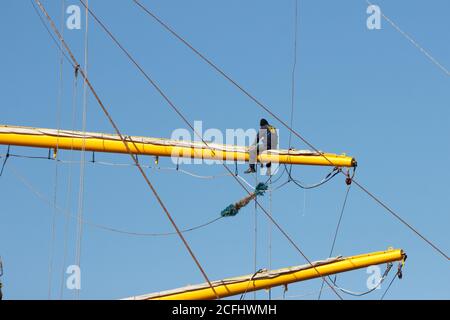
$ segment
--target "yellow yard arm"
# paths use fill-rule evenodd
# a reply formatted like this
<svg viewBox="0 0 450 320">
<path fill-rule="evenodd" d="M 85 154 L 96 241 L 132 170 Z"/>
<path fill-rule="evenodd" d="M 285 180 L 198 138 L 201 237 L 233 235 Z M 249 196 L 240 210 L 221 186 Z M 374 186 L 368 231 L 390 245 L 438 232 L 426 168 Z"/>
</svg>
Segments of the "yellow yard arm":
<svg viewBox="0 0 450 320">
<path fill-rule="evenodd" d="M 216 281 L 211 282 L 217 295 L 221 298 L 237 295 L 242 293 L 255 291 L 307 280 L 320 277 L 353 270 L 375 265 L 397 261 L 403 261 L 406 257 L 404 253 L 401 249 L 392 249 L 387 251 L 377 252 L 342 258 L 340 257 L 312 263 L 314 267 L 307 265 L 263 272 L 256 274 Z M 208 284 L 201 284 L 168 291 L 127 298 L 137 300 L 198 300 L 215 299 L 216 295 L 211 289 Z"/>
<path fill-rule="evenodd" d="M 127 153 L 127 149 L 118 135 L 64 130 L 0 125 L 0 144 L 31 147 L 76 150 L 83 150 L 97 152 L 120 153 Z M 248 147 L 236 146 L 208 143 L 209 148 L 200 141 L 184 141 L 156 138 L 129 136 L 125 136 L 126 140 L 131 151 L 135 154 L 168 157 L 178 157 L 235 161 L 249 161 Z M 286 164 L 349 167 L 356 167 L 356 160 L 350 156 L 327 153 L 320 153 L 307 150 L 294 150 L 269 150 L 260 154 L 258 160 L 264 163 L 270 162 Z"/>
</svg>

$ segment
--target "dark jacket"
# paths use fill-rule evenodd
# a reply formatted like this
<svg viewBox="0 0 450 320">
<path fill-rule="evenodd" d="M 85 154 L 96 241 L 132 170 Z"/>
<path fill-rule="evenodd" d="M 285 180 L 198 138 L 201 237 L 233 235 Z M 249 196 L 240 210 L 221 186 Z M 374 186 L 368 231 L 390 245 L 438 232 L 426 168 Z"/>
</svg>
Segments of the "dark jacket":
<svg viewBox="0 0 450 320">
<path fill-rule="evenodd" d="M 268 125 L 261 126 L 256 138 L 256 144 L 258 144 L 260 140 L 260 139 L 264 139 L 266 142 L 267 148 L 268 150 L 272 148 L 272 142 L 274 143 L 274 147 L 277 148 L 277 145 L 278 141 L 276 128 L 268 124 Z"/>
</svg>

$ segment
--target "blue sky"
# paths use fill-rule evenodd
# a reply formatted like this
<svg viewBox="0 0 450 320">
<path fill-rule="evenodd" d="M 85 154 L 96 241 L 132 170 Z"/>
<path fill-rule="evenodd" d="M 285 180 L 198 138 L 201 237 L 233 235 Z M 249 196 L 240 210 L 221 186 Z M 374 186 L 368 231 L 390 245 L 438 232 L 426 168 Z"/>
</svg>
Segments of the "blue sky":
<svg viewBox="0 0 450 320">
<path fill-rule="evenodd" d="M 299 21 L 294 128 L 321 150 L 352 155 L 358 159 L 357 179 L 445 251 L 449 251 L 449 172 L 446 168 L 450 158 L 449 135 L 449 77 L 383 19 L 381 30 L 367 30 L 366 2 L 362 0 L 340 1 L 299 0 Z M 282 118 L 289 119 L 293 52 L 294 1 L 183 1 L 144 1 L 144 3 Z M 281 147 L 288 145 L 288 132 L 130 2 L 90 0 L 92 8 L 175 102 L 190 121 L 202 120 L 204 128 L 253 128 L 263 116 L 280 128 Z M 28 189 L 18 178 L 18 173 L 53 202 L 56 189 L 56 203 L 77 214 L 80 173 L 80 165 L 56 164 L 52 161 L 11 158 L 0 181 L 1 200 L 0 251 L 4 264 L 4 297 L 10 299 L 48 299 L 53 209 Z M 0 82 L 2 102 L 1 124 L 56 128 L 81 129 L 81 81 L 78 85 L 75 113 L 72 105 L 73 72 L 65 62 L 63 72 L 63 102 L 58 122 L 59 54 L 28 1 L 7 1 L 0 15 L 2 76 Z M 82 289 L 80 299 L 113 299 L 164 290 L 204 281 L 178 237 L 132 237 L 84 226 L 81 250 Z M 448 299 L 450 275 L 447 261 L 358 189 L 353 186 L 334 252 L 345 256 L 387 249 L 391 246 L 404 249 L 408 255 L 403 279 L 394 283 L 386 299 Z M 91 81 L 122 131 L 132 135 L 169 137 L 174 129 L 187 127 L 91 19 L 89 27 L 89 73 Z M 171 226 L 135 168 L 87 164 L 85 173 L 84 216 L 88 221 L 137 232 L 171 232 Z M 272 213 L 312 261 L 327 257 L 346 188 L 343 177 L 339 176 L 321 188 L 305 191 L 290 184 L 273 193 Z M 222 209 L 246 195 L 232 178 L 198 179 L 168 170 L 146 170 L 181 229 L 195 226 L 217 217 Z M 253 273 L 254 241 L 254 208 L 250 205 L 233 218 L 224 219 L 206 228 L 185 235 L 211 280 Z M 450 44 L 448 40 L 450 3 L 443 0 L 403 1 L 376 1 L 384 13 L 432 54 L 443 66 L 450 67 Z M 75 262 L 76 240 L 76 222 L 70 219 L 67 230 L 65 216 L 56 217 L 51 297 L 73 299 L 75 292 L 61 289 L 63 270 Z M 304 264 L 304 260 L 277 230 L 272 229 L 272 268 Z M 258 211 L 257 252 L 258 268 L 268 267 L 269 223 Z M 114 132 L 90 95 L 88 101 L 87 129 L 91 131 Z M 340 286 L 355 291 L 365 291 L 368 274 L 363 269 L 338 276 Z M 320 286 L 320 279 L 291 285 L 286 295 L 315 300 Z M 326 168 L 294 167 L 293 176 L 310 184 L 319 180 L 328 172 Z M 83 56 L 84 30 L 65 30 L 64 35 L 80 61 Z M 223 175 L 223 166 L 183 165 L 183 169 L 202 175 Z M 129 164 L 128 156 L 97 154 L 97 160 Z M 59 21 L 61 1 L 43 1 L 52 17 Z M 47 150 L 13 147 L 15 153 L 47 156 Z M 60 159 L 80 161 L 80 153 L 60 151 Z M 380 299 L 387 283 L 366 298 Z M 307 148 L 299 139 L 293 139 L 295 148 Z M 160 166 L 173 167 L 169 159 L 161 159 Z M 272 290 L 272 297 L 281 297 L 282 288 Z M 152 157 L 140 157 L 142 163 L 153 164 Z M 327 289 L 322 296 L 328 299 L 337 298 Z M 257 298 L 267 299 L 267 292 L 257 292 Z M 260 200 L 268 208 L 268 196 Z"/>
</svg>

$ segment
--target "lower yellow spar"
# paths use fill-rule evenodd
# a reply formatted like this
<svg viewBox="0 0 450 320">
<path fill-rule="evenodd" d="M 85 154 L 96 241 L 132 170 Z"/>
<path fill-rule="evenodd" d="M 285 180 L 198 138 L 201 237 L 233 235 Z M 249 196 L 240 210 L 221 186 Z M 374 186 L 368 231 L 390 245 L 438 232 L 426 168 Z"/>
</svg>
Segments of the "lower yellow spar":
<svg viewBox="0 0 450 320">
<path fill-rule="evenodd" d="M 222 298 L 263 289 L 268 289 L 273 287 L 307 280 L 371 266 L 396 261 L 404 261 L 406 256 L 402 249 L 390 249 L 390 250 L 365 254 L 343 258 L 333 258 L 325 261 L 321 261 L 313 263 L 313 267 L 309 265 L 288 268 L 270 271 L 266 271 L 261 273 L 217 281 L 213 281 L 212 285 L 218 296 Z M 216 295 L 208 284 L 201 284 L 163 292 L 146 295 L 131 297 L 126 299 L 147 300 L 197 300 L 216 299 Z"/>
<path fill-rule="evenodd" d="M 31 147 L 76 150 L 83 150 L 97 152 L 120 153 L 127 153 L 127 149 L 123 142 L 118 135 L 87 132 L 86 133 L 75 131 L 0 125 L 0 144 Z M 133 154 L 169 157 L 193 158 L 228 161 L 249 161 L 248 147 L 208 143 L 209 148 L 202 142 L 183 141 L 166 139 L 131 136 L 124 136 L 129 149 Z M 258 155 L 258 161 L 264 163 L 271 162 L 275 163 L 301 165 L 334 166 L 339 167 L 356 167 L 356 160 L 349 156 L 330 153 L 321 153 L 304 150 L 268 150 Z"/>
</svg>

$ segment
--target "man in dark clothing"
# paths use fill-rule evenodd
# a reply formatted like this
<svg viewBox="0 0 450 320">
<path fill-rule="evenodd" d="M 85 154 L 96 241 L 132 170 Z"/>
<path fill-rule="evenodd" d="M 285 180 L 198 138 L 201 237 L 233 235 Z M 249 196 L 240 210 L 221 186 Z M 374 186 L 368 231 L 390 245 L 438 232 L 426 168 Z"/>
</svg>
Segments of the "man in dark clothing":
<svg viewBox="0 0 450 320">
<path fill-rule="evenodd" d="M 250 146 L 249 151 L 250 155 L 249 164 L 249 169 L 243 173 L 252 173 L 256 172 L 257 155 L 261 152 L 272 149 L 278 149 L 278 134 L 276 128 L 270 125 L 266 119 L 260 119 L 260 128 L 257 135 L 254 143 Z M 268 163 L 266 167 L 270 167 L 270 163 Z"/>
</svg>

